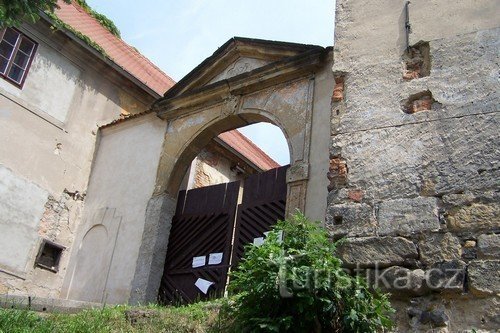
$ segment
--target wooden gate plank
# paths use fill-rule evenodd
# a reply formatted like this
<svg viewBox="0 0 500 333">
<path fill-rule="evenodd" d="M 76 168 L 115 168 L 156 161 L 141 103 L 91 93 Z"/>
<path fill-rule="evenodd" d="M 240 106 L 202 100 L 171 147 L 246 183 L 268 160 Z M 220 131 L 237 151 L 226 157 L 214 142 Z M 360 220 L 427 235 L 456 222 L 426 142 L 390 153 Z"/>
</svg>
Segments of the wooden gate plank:
<svg viewBox="0 0 500 333">
<path fill-rule="evenodd" d="M 244 187 L 242 204 L 238 208 L 235 235 L 231 265 L 233 267 L 237 264 L 243 255 L 245 245 L 253 243 L 254 238 L 260 237 L 264 237 L 263 233 L 270 230 L 277 220 L 284 219 L 285 214 L 286 196 L 286 171 L 289 166 L 284 166 L 279 168 L 270 170 L 259 174 L 253 175 L 247 178 L 244 183 Z"/>
</svg>

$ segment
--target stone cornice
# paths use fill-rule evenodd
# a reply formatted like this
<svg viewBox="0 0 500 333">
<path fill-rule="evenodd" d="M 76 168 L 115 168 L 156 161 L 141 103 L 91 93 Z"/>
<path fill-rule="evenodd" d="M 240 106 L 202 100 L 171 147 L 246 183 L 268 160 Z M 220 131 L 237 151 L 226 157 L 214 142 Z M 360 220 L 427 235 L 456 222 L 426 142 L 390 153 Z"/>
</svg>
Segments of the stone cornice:
<svg viewBox="0 0 500 333">
<path fill-rule="evenodd" d="M 158 116 L 165 120 L 174 119 L 190 113 L 194 108 L 216 104 L 228 99 L 233 95 L 241 95 L 246 94 L 266 88 L 270 86 L 288 81 L 313 73 L 322 66 L 328 53 L 328 49 L 318 47 L 295 56 L 286 58 L 237 76 L 182 93 L 183 94 L 168 98 L 167 96 L 157 101 L 153 106 L 153 111 L 157 112 Z"/>
</svg>

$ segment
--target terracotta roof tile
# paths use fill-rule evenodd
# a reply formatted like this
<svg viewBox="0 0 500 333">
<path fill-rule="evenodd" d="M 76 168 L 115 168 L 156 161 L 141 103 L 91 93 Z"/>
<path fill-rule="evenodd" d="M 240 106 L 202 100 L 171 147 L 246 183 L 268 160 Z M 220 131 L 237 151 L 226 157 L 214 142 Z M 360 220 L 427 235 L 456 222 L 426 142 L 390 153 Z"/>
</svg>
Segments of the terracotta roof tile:
<svg viewBox="0 0 500 333">
<path fill-rule="evenodd" d="M 135 49 L 111 33 L 76 3 L 68 4 L 61 0 L 59 0 L 58 4 L 60 8 L 55 10 L 55 14 L 64 22 L 88 37 L 101 46 L 114 62 L 146 85 L 160 95 L 162 95 L 171 87 L 176 83 L 176 82 Z"/>
<path fill-rule="evenodd" d="M 227 132 L 226 132 L 219 135 L 218 138 L 241 154 L 264 171 L 275 168 L 279 167 L 281 166 L 257 146 L 249 139 L 237 130 L 232 130 Z"/>
</svg>

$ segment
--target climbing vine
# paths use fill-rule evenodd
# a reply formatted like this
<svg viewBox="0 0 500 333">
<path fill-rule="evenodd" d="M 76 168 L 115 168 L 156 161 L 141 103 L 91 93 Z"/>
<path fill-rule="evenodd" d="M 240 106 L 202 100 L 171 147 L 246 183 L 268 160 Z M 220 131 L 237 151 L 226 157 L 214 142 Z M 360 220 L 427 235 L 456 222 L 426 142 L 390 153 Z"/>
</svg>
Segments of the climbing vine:
<svg viewBox="0 0 500 333">
<path fill-rule="evenodd" d="M 90 46 L 96 50 L 104 56 L 108 58 L 110 58 L 102 47 L 94 41 L 88 37 L 64 22 L 60 19 L 53 13 L 49 12 L 45 14 L 51 19 L 52 23 L 52 28 L 55 29 L 63 30 L 63 29 L 67 30 L 71 32 L 86 43 L 86 44 Z"/>
<path fill-rule="evenodd" d="M 86 12 L 97 20 L 100 24 L 114 35 L 120 38 L 121 38 L 121 34 L 119 30 L 116 26 L 113 21 L 108 18 L 104 15 L 99 13 L 94 10 L 87 4 L 85 0 L 75 0 Z"/>
<path fill-rule="evenodd" d="M 11 26 L 18 26 L 25 20 L 36 22 L 40 17 L 40 12 L 53 13 L 57 5 L 57 0 L 40 0 L 36 1 L 18 0 L 0 0 L 0 29 Z M 63 0 L 67 3 L 71 3 L 71 0 Z"/>
</svg>

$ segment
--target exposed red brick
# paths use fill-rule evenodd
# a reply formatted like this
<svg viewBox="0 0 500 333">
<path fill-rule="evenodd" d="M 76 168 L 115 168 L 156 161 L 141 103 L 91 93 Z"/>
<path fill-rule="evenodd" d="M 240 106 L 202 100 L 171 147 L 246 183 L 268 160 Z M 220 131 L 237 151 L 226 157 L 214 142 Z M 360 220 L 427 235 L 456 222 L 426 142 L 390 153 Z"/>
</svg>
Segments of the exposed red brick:
<svg viewBox="0 0 500 333">
<path fill-rule="evenodd" d="M 344 77 L 340 76 L 341 77 L 335 77 L 335 85 L 332 98 L 333 102 L 339 102 L 343 100 L 344 96 Z"/>
<path fill-rule="evenodd" d="M 330 181 L 328 188 L 329 191 L 333 190 L 335 187 L 345 185 L 347 182 L 347 178 L 348 170 L 346 161 L 340 156 L 335 156 L 330 159 L 329 173 L 328 171 L 327 177 Z"/>
<path fill-rule="evenodd" d="M 411 113 L 414 113 L 422 111 L 427 111 L 431 110 L 432 104 L 432 100 L 431 96 L 424 96 L 414 101 L 413 100 Z"/>
<path fill-rule="evenodd" d="M 348 198 L 353 201 L 357 202 L 361 202 L 363 197 L 363 191 L 358 189 L 359 190 L 349 190 L 348 193 Z"/>
<path fill-rule="evenodd" d="M 406 70 L 403 75 L 403 79 L 408 81 L 414 79 L 416 79 L 420 77 L 420 70 Z"/>
</svg>

